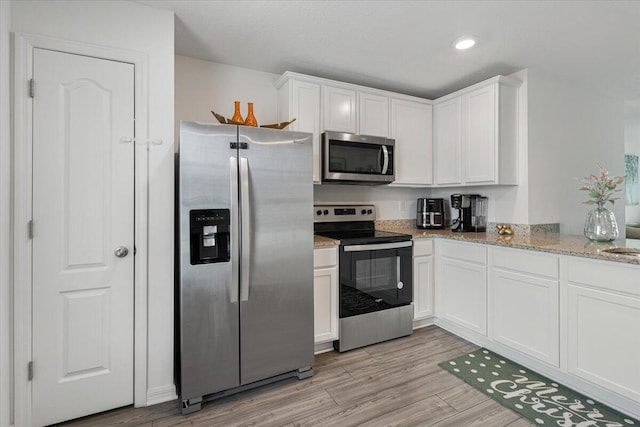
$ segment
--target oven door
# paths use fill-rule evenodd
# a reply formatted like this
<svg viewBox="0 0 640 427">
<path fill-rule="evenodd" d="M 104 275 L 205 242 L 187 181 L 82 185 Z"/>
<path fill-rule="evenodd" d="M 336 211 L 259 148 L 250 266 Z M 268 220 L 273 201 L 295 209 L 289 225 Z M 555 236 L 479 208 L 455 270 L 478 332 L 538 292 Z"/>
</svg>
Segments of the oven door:
<svg viewBox="0 0 640 427">
<path fill-rule="evenodd" d="M 412 300 L 412 241 L 401 242 L 349 245 L 340 245 L 339 267 L 340 273 L 340 306 L 339 313 L 341 319 L 352 316 L 410 304 Z"/>
</svg>

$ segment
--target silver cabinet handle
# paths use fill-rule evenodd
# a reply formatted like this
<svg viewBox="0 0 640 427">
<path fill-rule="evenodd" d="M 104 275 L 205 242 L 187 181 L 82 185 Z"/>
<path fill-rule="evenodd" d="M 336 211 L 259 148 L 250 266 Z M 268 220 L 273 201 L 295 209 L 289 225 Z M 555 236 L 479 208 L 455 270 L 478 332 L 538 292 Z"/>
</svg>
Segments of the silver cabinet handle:
<svg viewBox="0 0 640 427">
<path fill-rule="evenodd" d="M 250 269 L 251 237 L 251 216 L 250 197 L 249 174 L 249 165 L 247 157 L 240 157 L 240 185 L 241 215 L 242 219 L 241 228 L 241 248 L 240 301 L 248 301 L 249 297 Z"/>
<path fill-rule="evenodd" d="M 118 246 L 114 251 L 115 256 L 119 258 L 123 258 L 127 256 L 129 252 L 128 248 L 124 246 Z"/>
<path fill-rule="evenodd" d="M 232 270 L 230 286 L 230 302 L 235 304 L 238 300 L 239 272 L 239 240 L 238 211 L 238 203 L 239 194 L 237 157 L 230 157 L 229 161 L 230 167 L 230 182 L 231 204 L 230 220 L 231 232 L 231 268 Z"/>
</svg>

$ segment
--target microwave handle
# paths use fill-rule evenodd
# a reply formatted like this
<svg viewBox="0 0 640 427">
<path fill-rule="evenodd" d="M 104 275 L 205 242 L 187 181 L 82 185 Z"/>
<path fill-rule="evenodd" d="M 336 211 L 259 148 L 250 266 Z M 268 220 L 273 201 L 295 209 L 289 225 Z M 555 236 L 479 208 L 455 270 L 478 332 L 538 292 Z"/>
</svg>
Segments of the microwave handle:
<svg viewBox="0 0 640 427">
<path fill-rule="evenodd" d="M 388 150 L 386 145 L 382 145 L 381 150 L 381 151 L 383 155 L 382 169 L 381 173 L 382 175 L 386 175 L 388 169 L 389 157 Z"/>
</svg>

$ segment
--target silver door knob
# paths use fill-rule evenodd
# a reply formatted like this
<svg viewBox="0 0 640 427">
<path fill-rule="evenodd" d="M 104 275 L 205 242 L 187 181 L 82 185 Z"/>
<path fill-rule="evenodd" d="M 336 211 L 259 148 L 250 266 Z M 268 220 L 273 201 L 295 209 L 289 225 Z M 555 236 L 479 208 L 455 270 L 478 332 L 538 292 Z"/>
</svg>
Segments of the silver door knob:
<svg viewBox="0 0 640 427">
<path fill-rule="evenodd" d="M 123 258 L 127 256 L 129 252 L 128 248 L 124 246 L 118 246 L 114 251 L 115 256 L 121 258 Z"/>
</svg>

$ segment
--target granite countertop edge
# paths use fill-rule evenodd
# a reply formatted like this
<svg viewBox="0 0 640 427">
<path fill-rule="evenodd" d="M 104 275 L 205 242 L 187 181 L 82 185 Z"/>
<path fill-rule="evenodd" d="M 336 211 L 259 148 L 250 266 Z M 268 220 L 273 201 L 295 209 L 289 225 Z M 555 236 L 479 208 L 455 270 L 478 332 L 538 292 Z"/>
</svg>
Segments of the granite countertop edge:
<svg viewBox="0 0 640 427">
<path fill-rule="evenodd" d="M 440 230 L 427 230 L 412 228 L 388 226 L 379 228 L 380 230 L 407 234 L 411 235 L 414 240 L 440 238 L 450 240 L 484 244 L 509 248 L 523 249 L 562 255 L 578 256 L 592 259 L 636 265 L 640 265 L 640 256 L 613 254 L 602 252 L 603 249 L 614 247 L 624 247 L 626 241 L 622 240 L 609 243 L 599 243 L 591 242 L 582 236 L 550 233 L 527 236 L 503 236 L 493 233 L 478 233 L 472 232 L 464 233 L 452 232 L 448 229 Z M 340 245 L 339 240 L 314 235 L 314 247 L 319 248 Z"/>
</svg>

